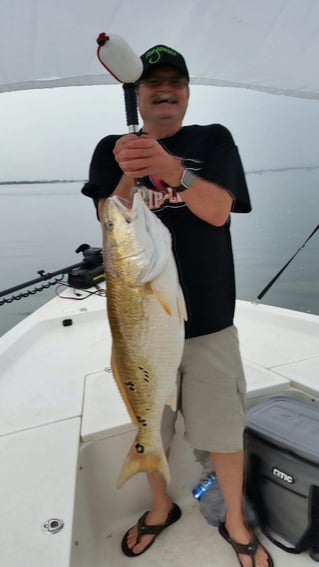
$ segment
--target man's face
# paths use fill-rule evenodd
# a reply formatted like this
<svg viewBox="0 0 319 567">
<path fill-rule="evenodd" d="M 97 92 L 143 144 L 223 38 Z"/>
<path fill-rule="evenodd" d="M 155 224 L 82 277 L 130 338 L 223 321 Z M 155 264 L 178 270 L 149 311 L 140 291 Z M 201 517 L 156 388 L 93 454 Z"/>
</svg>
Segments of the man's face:
<svg viewBox="0 0 319 567">
<path fill-rule="evenodd" d="M 145 79 L 139 85 L 137 91 L 137 100 L 140 113 L 145 123 L 162 124 L 181 123 L 186 112 L 189 98 L 189 90 L 186 78 L 175 69 L 171 67 L 158 67 Z"/>
</svg>

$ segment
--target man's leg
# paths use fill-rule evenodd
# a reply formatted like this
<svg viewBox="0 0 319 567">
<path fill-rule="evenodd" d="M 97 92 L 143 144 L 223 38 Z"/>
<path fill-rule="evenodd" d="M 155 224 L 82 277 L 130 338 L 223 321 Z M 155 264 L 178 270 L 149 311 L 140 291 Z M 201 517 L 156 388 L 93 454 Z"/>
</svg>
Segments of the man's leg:
<svg viewBox="0 0 319 567">
<path fill-rule="evenodd" d="M 167 485 L 163 476 L 157 472 L 147 473 L 147 477 L 149 484 L 152 497 L 152 506 L 145 520 L 147 525 L 159 525 L 165 522 L 172 507 L 173 503 L 167 491 Z M 149 543 L 156 537 L 153 535 L 146 534 L 142 536 L 140 543 L 135 545 L 137 537 L 137 526 L 134 526 L 130 531 L 127 540 L 127 544 L 134 554 L 138 554 L 142 552 Z"/>
<path fill-rule="evenodd" d="M 226 513 L 225 526 L 231 538 L 239 543 L 248 544 L 251 538 L 251 532 L 247 527 L 243 512 L 243 483 L 244 461 L 244 453 L 242 451 L 234 453 L 210 453 L 216 474 L 223 494 L 226 505 Z M 255 560 L 256 567 L 268 567 L 268 560 L 267 555 L 263 548 L 259 545 Z M 240 560 L 243 567 L 253 567 L 252 559 L 246 555 L 240 555 Z"/>
</svg>

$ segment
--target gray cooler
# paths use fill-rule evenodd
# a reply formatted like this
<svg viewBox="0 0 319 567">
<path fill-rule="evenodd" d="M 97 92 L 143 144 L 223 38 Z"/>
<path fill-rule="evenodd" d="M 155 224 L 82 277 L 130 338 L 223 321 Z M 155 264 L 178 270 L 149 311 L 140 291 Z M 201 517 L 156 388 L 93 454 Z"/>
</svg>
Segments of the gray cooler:
<svg viewBox="0 0 319 567">
<path fill-rule="evenodd" d="M 286 397 L 272 397 L 250 409 L 248 413 L 248 425 L 245 438 L 247 455 L 246 487 L 247 493 L 256 508 L 262 530 L 275 544 L 289 552 L 296 553 L 309 549 L 311 557 L 315 560 L 319 560 L 319 407 Z"/>
</svg>

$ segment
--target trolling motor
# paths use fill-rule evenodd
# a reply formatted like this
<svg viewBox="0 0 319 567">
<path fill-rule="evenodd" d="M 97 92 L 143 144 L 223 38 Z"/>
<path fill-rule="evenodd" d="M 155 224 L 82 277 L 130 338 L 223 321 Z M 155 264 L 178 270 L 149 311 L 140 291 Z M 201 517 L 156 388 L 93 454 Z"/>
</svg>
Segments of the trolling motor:
<svg viewBox="0 0 319 567">
<path fill-rule="evenodd" d="M 32 295 L 60 282 L 66 273 L 68 276 L 68 286 L 78 289 L 85 289 L 96 286 L 105 279 L 102 251 L 102 248 L 94 248 L 87 244 L 82 244 L 74 252 L 83 254 L 83 260 L 77 263 L 57 270 L 53 272 L 46 272 L 43 270 L 38 270 L 39 277 L 17 285 L 13 287 L 0 291 L 0 297 L 6 298 L 0 301 L 0 306 Z M 5 297 L 17 291 L 41 282 L 47 282 L 35 288 L 11 297 Z"/>
<path fill-rule="evenodd" d="M 68 273 L 68 286 L 79 289 L 86 289 L 95 286 L 105 279 L 103 262 L 102 249 L 90 247 L 88 244 L 82 244 L 74 251 L 77 253 L 83 252 L 83 260 L 79 265 L 72 268 Z"/>
</svg>

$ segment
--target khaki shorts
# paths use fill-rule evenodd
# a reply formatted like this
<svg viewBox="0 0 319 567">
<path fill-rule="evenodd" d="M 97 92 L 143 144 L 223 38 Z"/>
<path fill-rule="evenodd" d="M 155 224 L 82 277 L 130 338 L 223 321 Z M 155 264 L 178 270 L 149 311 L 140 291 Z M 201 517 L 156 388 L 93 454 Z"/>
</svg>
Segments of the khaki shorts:
<svg viewBox="0 0 319 567">
<path fill-rule="evenodd" d="M 185 431 L 184 437 L 192 448 L 213 452 L 235 452 L 243 450 L 243 433 L 246 423 L 245 399 L 246 395 L 246 383 L 239 348 L 237 330 L 234 325 L 221 331 L 207 335 L 186 339 L 183 356 L 178 375 L 178 382 L 179 390 L 177 411 L 175 413 L 169 406 L 165 406 L 162 425 L 163 442 L 165 449 L 170 448 L 175 432 L 175 423 L 179 409 L 183 416 Z"/>
</svg>

